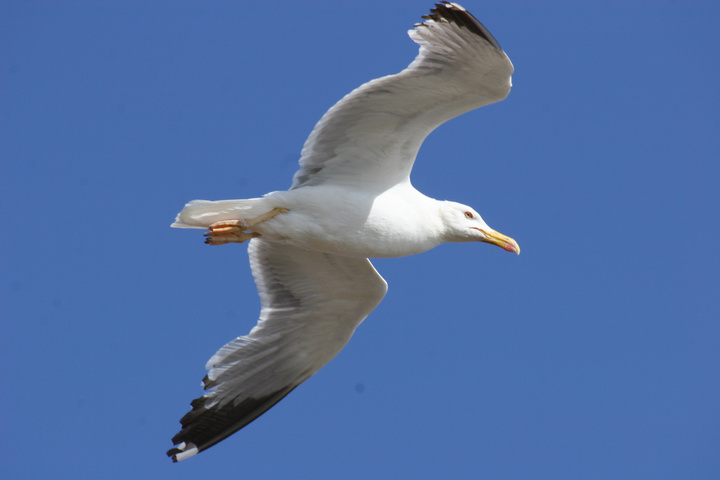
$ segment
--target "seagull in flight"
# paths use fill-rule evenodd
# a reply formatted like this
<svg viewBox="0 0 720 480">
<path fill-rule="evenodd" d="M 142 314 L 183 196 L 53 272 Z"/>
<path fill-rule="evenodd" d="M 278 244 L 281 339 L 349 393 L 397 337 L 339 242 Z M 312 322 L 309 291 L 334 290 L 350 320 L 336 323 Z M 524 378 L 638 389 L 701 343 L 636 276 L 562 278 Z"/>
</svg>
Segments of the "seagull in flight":
<svg viewBox="0 0 720 480">
<path fill-rule="evenodd" d="M 440 2 L 408 34 L 419 47 L 419 53 L 404 71 L 367 82 L 336 103 L 319 121 L 305 143 L 290 190 L 269 193 L 261 198 L 218 201 L 192 200 L 178 215 L 172 227 L 207 229 L 205 242 L 211 245 L 248 242 L 248 256 L 262 305 L 257 325 L 249 333 L 227 343 L 209 359 L 203 385 L 207 393 L 191 402 L 192 409 L 180 421 L 182 428 L 172 439 L 175 446 L 167 452 L 173 461 L 184 460 L 212 446 L 249 424 L 322 368 L 346 345 L 356 328 L 382 300 L 388 287 L 368 258 L 405 256 L 423 252 L 447 242 L 485 242 L 519 254 L 518 242 L 490 228 L 474 208 L 458 203 L 431 199 L 414 188 L 409 177 L 418 151 L 425 137 L 439 125 L 463 113 L 505 99 L 511 88 L 512 63 L 487 28 L 457 3 Z"/>
</svg>

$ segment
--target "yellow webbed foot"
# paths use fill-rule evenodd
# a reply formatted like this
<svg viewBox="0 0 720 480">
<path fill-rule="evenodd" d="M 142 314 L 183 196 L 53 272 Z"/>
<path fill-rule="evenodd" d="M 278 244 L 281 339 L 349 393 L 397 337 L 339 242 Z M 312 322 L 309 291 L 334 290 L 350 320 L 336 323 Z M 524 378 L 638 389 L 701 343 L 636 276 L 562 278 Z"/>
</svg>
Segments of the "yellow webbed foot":
<svg viewBox="0 0 720 480">
<path fill-rule="evenodd" d="M 256 217 L 251 219 L 241 219 L 220 221 L 210 225 L 209 231 L 204 234 L 206 238 L 205 243 L 211 245 L 220 245 L 230 243 L 242 243 L 253 238 L 261 236 L 260 233 L 250 230 L 256 225 L 283 213 L 287 213 L 289 210 L 285 208 L 279 207 Z"/>
</svg>

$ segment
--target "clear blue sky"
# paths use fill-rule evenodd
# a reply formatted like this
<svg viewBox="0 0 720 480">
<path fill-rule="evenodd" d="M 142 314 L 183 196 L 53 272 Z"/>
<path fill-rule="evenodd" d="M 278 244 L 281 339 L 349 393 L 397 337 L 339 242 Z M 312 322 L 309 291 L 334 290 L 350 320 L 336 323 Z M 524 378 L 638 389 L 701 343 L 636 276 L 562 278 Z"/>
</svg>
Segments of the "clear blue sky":
<svg viewBox="0 0 720 480">
<path fill-rule="evenodd" d="M 465 115 L 437 129 L 422 148 L 411 179 L 426 195 L 472 204 L 494 228 L 517 239 L 523 250 L 519 257 L 484 244 L 445 245 L 422 255 L 374 262 L 391 286 L 387 297 L 333 362 L 250 426 L 195 458 L 175 465 L 164 455 L 190 400 L 200 395 L 205 361 L 225 342 L 248 331 L 256 321 L 259 304 L 243 246 L 207 247 L 199 232 L 169 229 L 176 212 L 190 199 L 246 198 L 289 187 L 302 143 L 321 114 L 343 95 L 367 80 L 401 70 L 417 53 L 405 32 L 432 6 L 432 1 L 319 2 L 72 2 L 3 2 L 0 9 L 0 213 L 4 225 L 0 258 L 1 359 L 4 384 L 0 398 L 0 461 L 5 479 L 387 478 L 590 479 L 720 479 L 720 263 L 716 245 L 720 229 L 720 100 L 720 5 L 710 1 L 551 2 L 466 0 L 463 4 L 488 27 L 515 63 L 514 88 L 506 101 Z"/>
</svg>

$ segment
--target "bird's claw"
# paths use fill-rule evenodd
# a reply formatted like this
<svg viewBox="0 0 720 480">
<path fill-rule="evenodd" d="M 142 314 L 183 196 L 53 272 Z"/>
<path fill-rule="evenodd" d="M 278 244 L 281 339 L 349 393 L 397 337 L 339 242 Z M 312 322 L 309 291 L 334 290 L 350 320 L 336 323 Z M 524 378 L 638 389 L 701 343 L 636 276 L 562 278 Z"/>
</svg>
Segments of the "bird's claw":
<svg viewBox="0 0 720 480">
<path fill-rule="evenodd" d="M 204 234 L 206 238 L 205 243 L 211 245 L 220 245 L 230 243 L 242 243 L 253 238 L 261 236 L 261 234 L 257 232 L 249 230 L 258 224 L 268 220 L 279 214 L 286 213 L 290 210 L 285 208 L 279 207 L 272 210 L 252 219 L 237 219 L 220 221 L 210 225 L 209 231 Z"/>
<path fill-rule="evenodd" d="M 256 232 L 244 232 L 245 227 L 239 224 L 232 224 L 236 221 L 223 221 L 212 225 L 209 227 L 210 231 L 205 233 L 205 243 L 211 245 L 220 245 L 228 243 L 242 243 L 250 239 L 261 236 Z"/>
</svg>

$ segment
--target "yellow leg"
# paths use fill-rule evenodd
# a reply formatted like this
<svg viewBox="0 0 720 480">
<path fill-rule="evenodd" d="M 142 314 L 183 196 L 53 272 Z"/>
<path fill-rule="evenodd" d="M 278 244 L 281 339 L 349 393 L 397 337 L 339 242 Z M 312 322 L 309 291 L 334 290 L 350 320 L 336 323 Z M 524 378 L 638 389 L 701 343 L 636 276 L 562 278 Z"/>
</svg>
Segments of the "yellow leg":
<svg viewBox="0 0 720 480">
<path fill-rule="evenodd" d="M 205 233 L 206 238 L 205 243 L 212 245 L 220 245 L 228 243 L 242 243 L 250 239 L 261 236 L 259 233 L 251 230 L 254 226 L 277 216 L 278 214 L 287 213 L 289 209 L 278 207 L 257 217 L 250 219 L 229 220 L 217 222 L 209 226 L 210 231 Z"/>
</svg>

